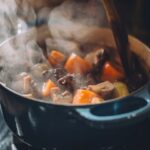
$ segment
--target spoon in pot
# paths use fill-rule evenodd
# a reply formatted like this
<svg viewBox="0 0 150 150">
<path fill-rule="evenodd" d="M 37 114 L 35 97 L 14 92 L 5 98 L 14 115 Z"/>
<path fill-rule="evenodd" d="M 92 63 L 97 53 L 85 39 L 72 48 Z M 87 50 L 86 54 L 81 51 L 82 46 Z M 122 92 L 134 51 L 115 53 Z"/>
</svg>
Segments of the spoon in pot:
<svg viewBox="0 0 150 150">
<path fill-rule="evenodd" d="M 121 19 L 121 18 L 118 13 L 113 0 L 102 0 L 103 5 L 106 12 L 107 17 L 109 22 L 110 23 L 114 38 L 117 48 L 119 54 L 121 59 L 121 63 L 122 63 L 129 87 L 132 90 L 134 90 L 140 87 L 145 83 L 146 79 L 147 79 L 141 66 L 138 62 L 135 56 L 131 51 L 129 48 L 129 43 L 128 34 L 125 25 Z M 135 66 L 139 65 L 138 68 Z M 135 61 L 136 59 L 136 63 Z M 138 80 L 138 84 L 137 82 Z"/>
</svg>

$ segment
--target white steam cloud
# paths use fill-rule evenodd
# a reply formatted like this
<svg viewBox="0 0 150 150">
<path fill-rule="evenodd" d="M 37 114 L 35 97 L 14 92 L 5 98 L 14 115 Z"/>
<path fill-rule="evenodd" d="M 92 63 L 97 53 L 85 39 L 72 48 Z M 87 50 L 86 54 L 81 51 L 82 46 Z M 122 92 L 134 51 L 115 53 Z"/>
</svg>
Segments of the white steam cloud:
<svg viewBox="0 0 150 150">
<path fill-rule="evenodd" d="M 1 18 L 0 25 L 0 33 L 2 38 L 5 39 L 12 35 L 16 34 L 20 34 L 31 27 L 43 25 L 45 23 L 49 30 L 44 33 L 50 32 L 51 38 L 45 42 L 48 42 L 48 46 L 51 47 L 61 49 L 69 54 L 68 48 L 76 51 L 80 46 L 76 43 L 76 39 L 80 39 L 80 36 L 86 34 L 88 31 L 85 29 L 89 27 L 93 28 L 100 27 L 104 27 L 108 26 L 108 25 L 104 9 L 100 1 L 94 0 L 76 0 L 78 1 L 72 0 L 1 0 L 1 4 L 0 17 Z M 17 87 L 15 80 L 13 80 L 13 76 L 22 71 L 27 71 L 29 67 L 39 62 L 42 57 L 43 60 L 42 52 L 41 48 L 37 45 L 35 35 L 33 39 L 27 43 L 23 43 L 21 39 L 15 42 L 15 46 L 12 47 L 12 43 L 7 43 L 6 49 L 0 50 L 0 67 L 4 69 L 0 73 L 0 79 L 8 83 L 9 84 L 10 82 Z M 43 36 L 43 32 L 38 30 L 36 34 L 38 38 Z"/>
</svg>

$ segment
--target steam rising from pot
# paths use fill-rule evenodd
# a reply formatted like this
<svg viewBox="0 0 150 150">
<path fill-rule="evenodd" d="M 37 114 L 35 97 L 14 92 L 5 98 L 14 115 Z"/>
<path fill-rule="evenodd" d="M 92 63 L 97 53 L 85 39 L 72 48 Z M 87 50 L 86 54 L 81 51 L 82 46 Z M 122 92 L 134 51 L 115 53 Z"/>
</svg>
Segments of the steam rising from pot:
<svg viewBox="0 0 150 150">
<path fill-rule="evenodd" d="M 0 24 L 3 28 L 0 30 L 3 31 L 2 35 L 6 38 L 13 34 L 19 34 L 27 30 L 31 27 L 37 27 L 41 28 L 45 25 L 48 29 L 48 32 L 50 32 L 51 36 L 48 41 L 48 48 L 59 49 L 68 54 L 70 50 L 77 51 L 75 50 L 80 49 L 79 41 L 75 41 L 81 36 L 89 32 L 85 28 L 91 27 L 95 28 L 101 26 L 99 27 L 104 27 L 108 26 L 106 17 L 103 6 L 99 1 L 95 0 L 90 0 L 86 1 L 82 0 L 81 1 L 67 0 L 52 0 L 54 1 L 46 0 L 1 0 L 4 7 L 1 7 L 3 12 L 1 13 L 2 17 Z M 37 30 L 37 32 L 35 28 L 35 33 L 34 38 L 26 43 L 23 43 L 24 40 L 20 38 L 20 39 L 15 41 L 15 44 L 12 48 L 12 42 L 9 46 L 8 44 L 6 49 L 1 50 L 0 57 L 0 66 L 2 69 L 0 72 L 0 80 L 5 82 L 7 85 L 19 90 L 20 83 L 17 84 L 15 77 L 19 72 L 30 72 L 30 67 L 42 61 L 47 61 L 43 56 L 41 48 L 36 41 L 41 35 L 42 30 Z"/>
</svg>

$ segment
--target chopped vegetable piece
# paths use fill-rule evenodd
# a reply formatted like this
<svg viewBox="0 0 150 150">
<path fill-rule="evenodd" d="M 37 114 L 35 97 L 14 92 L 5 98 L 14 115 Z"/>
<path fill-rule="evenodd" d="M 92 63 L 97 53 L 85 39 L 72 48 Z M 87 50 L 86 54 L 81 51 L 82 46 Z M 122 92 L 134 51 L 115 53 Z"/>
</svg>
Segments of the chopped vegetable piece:
<svg viewBox="0 0 150 150">
<path fill-rule="evenodd" d="M 108 81 L 113 82 L 119 80 L 121 80 L 125 78 L 125 76 L 123 72 L 123 71 L 116 69 L 110 62 L 106 62 L 103 67 L 102 73 L 100 78 L 102 82 L 103 81 Z"/>
<path fill-rule="evenodd" d="M 65 69 L 70 73 L 77 73 L 84 74 L 90 71 L 92 67 L 92 65 L 88 62 L 79 56 L 73 53 L 72 53 L 68 59 L 65 65 Z"/>
<path fill-rule="evenodd" d="M 46 97 L 50 96 L 50 93 L 52 89 L 56 87 L 56 85 L 50 80 L 49 79 L 46 83 L 45 82 L 42 90 L 42 94 L 45 98 Z"/>
<path fill-rule="evenodd" d="M 129 92 L 126 84 L 122 82 L 115 82 L 114 85 L 115 88 L 114 93 L 114 97 L 116 98 L 123 97 L 129 95 Z"/>
<path fill-rule="evenodd" d="M 73 99 L 73 104 L 81 105 L 95 103 L 96 102 L 97 104 L 99 98 L 99 103 L 103 101 L 103 99 L 95 93 L 89 90 L 86 90 L 81 89 L 77 90 L 77 91 Z"/>
<path fill-rule="evenodd" d="M 63 55 L 61 52 L 54 50 L 53 50 L 48 57 L 49 63 L 53 66 L 62 65 L 60 64 L 64 63 L 65 59 L 64 53 Z"/>
</svg>

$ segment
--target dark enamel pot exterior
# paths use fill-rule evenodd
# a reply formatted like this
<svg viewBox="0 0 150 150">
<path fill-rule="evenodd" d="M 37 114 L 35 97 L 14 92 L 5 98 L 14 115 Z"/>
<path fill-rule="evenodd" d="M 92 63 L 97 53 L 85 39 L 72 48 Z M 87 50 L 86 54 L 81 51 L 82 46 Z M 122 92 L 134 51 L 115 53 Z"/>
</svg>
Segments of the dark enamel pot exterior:
<svg viewBox="0 0 150 150">
<path fill-rule="evenodd" d="M 144 87 L 133 93 L 127 97 L 118 100 L 114 100 L 101 104 L 81 106 L 68 106 L 52 104 L 51 103 L 34 100 L 30 100 L 22 96 L 8 88 L 3 84 L 0 85 L 0 96 L 2 109 L 5 120 L 10 129 L 12 130 L 15 135 L 25 142 L 36 147 L 43 147 L 51 149 L 95 149 L 105 146 L 121 144 L 124 144 L 128 142 L 136 143 L 140 139 L 139 134 L 146 125 L 150 117 L 150 83 L 148 82 Z M 150 66 L 150 62 L 147 55 L 150 55 L 150 51 L 144 44 L 132 37 L 130 37 L 131 47 L 138 49 L 134 52 L 138 55 L 140 55 L 141 59 L 148 69 L 149 70 Z M 21 36 L 25 36 L 23 34 L 10 39 L 1 45 L 0 49 L 6 48 L 8 43 L 14 44 L 14 42 Z M 99 31 L 99 32 L 103 32 L 102 37 L 98 37 L 97 40 L 102 39 L 110 41 L 110 38 L 105 39 L 105 34 L 108 38 L 107 32 Z M 26 39 L 22 38 L 23 42 L 29 38 L 34 38 L 34 33 L 30 36 L 29 32 Z M 94 31 L 93 34 L 94 37 L 94 32 L 98 31 Z"/>
</svg>

